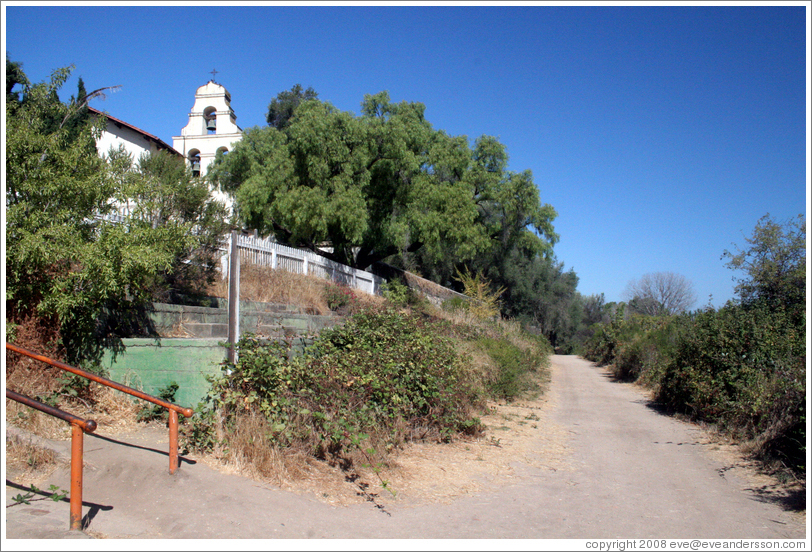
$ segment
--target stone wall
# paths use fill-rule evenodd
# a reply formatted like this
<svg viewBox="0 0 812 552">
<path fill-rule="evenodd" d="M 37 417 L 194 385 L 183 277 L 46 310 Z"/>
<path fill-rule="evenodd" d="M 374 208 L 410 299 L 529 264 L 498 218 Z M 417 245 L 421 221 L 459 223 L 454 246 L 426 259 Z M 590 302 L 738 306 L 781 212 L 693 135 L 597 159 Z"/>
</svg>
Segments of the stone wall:
<svg viewBox="0 0 812 552">
<path fill-rule="evenodd" d="M 456 297 L 468 301 L 472 300 L 467 296 L 457 292 L 414 274 L 381 262 L 376 262 L 368 270 L 374 274 L 389 281 L 394 279 L 403 281 L 410 289 L 417 291 L 424 296 L 434 305 L 439 307 L 446 300 Z"/>
</svg>

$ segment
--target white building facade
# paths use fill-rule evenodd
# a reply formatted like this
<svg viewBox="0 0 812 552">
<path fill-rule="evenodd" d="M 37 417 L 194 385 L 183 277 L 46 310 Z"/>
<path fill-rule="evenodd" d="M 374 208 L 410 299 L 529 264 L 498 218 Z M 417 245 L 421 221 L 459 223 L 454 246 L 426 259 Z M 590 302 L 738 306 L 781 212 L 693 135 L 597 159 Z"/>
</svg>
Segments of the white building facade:
<svg viewBox="0 0 812 552">
<path fill-rule="evenodd" d="M 180 153 L 157 137 L 110 115 L 92 107 L 88 107 L 89 112 L 94 116 L 98 117 L 103 116 L 106 120 L 106 126 L 101 135 L 96 142 L 97 150 L 101 156 L 106 156 L 110 149 L 118 149 L 121 145 L 136 163 L 144 153 L 156 153 L 162 149 L 179 156 Z"/>
<path fill-rule="evenodd" d="M 205 178 L 209 166 L 215 159 L 218 153 L 227 153 L 243 136 L 242 129 L 236 125 L 236 116 L 230 105 L 230 93 L 221 85 L 212 80 L 197 89 L 187 125 L 181 131 L 181 136 L 173 136 L 173 147 L 166 143 L 159 138 L 97 109 L 89 107 L 90 113 L 95 116 L 104 116 L 106 120 L 106 128 L 96 142 L 97 150 L 101 156 L 106 156 L 111 148 L 116 149 L 123 146 L 136 164 L 143 154 L 165 150 L 170 153 L 184 158 L 195 176 Z M 233 203 L 231 196 L 216 189 L 212 189 L 214 199 L 223 202 L 230 210 Z M 129 205 L 122 205 L 121 214 L 129 213 Z"/>
</svg>

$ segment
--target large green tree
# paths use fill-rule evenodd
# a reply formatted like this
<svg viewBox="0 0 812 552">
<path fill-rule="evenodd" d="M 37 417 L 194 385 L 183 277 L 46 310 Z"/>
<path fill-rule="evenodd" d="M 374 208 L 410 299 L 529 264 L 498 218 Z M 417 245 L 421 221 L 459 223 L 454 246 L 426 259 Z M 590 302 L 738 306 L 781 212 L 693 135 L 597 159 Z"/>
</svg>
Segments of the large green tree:
<svg viewBox="0 0 812 552">
<path fill-rule="evenodd" d="M 170 274 L 188 252 L 194 250 L 199 241 L 194 232 L 196 220 L 165 219 L 159 224 L 113 224 L 103 220 L 136 185 L 147 186 L 146 180 L 133 180 L 97 155 L 95 144 L 105 120 L 85 119 L 81 124 L 73 125 L 74 119 L 82 117 L 82 109 L 96 92 L 63 104 L 58 98 L 58 91 L 69 76 L 72 68 L 54 70 L 49 81 L 31 85 L 22 76 L 16 79 L 23 85 L 20 102 L 6 105 L 6 292 L 7 322 L 15 323 L 30 317 L 48 321 L 59 333 L 64 356 L 70 361 L 97 361 L 104 348 L 121 349 L 120 337 L 126 333 L 152 298 L 151 292 L 163 274 Z M 155 202 L 167 202 L 166 195 Z"/>
<path fill-rule="evenodd" d="M 425 105 L 413 102 L 392 103 L 386 92 L 365 96 L 359 117 L 316 99 L 300 102 L 286 127 L 250 128 L 231 153 L 213 166 L 210 177 L 235 195 L 238 211 L 246 225 L 292 245 L 309 248 L 342 263 L 362 268 L 385 258 L 445 283 L 452 278 L 455 268 L 481 255 L 493 257 L 516 246 L 531 255 L 549 252 L 557 237 L 551 224 L 556 212 L 548 205 L 542 205 L 530 172 L 514 173 L 507 171 L 507 154 L 495 138 L 483 137 L 471 148 L 466 136 L 451 136 L 432 127 L 425 117 Z"/>
</svg>

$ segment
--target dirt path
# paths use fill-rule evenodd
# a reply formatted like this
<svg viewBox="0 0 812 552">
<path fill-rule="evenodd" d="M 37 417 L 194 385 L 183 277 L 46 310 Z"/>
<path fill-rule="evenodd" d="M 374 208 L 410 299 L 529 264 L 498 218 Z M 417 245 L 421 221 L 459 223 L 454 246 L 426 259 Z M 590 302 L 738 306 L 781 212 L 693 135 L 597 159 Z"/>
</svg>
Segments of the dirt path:
<svg viewBox="0 0 812 552">
<path fill-rule="evenodd" d="M 550 389 L 542 402 L 496 408 L 486 420 L 490 428 L 487 438 L 477 443 L 458 443 L 452 446 L 416 446 L 399 458 L 399 470 L 387 475 L 398 494 L 392 497 L 370 482 L 345 482 L 314 494 L 317 484 L 297 486 L 299 493 L 217 470 L 191 458 L 174 477 L 167 474 L 166 434 L 153 429 L 130 435 L 86 437 L 84 511 L 91 519 L 88 534 L 100 538 L 471 538 L 805 538 L 805 517 L 781 506 L 787 498 L 745 466 L 732 451 L 712 442 L 700 428 L 660 415 L 648 407 L 643 393 L 631 386 L 611 382 L 603 370 L 575 357 L 555 356 Z M 64 536 L 69 504 L 41 501 L 6 509 L 7 538 L 44 538 Z M 39 487 L 68 487 L 68 472 L 63 467 Z M 19 492 L 19 482 L 7 481 L 7 498 Z"/>
</svg>

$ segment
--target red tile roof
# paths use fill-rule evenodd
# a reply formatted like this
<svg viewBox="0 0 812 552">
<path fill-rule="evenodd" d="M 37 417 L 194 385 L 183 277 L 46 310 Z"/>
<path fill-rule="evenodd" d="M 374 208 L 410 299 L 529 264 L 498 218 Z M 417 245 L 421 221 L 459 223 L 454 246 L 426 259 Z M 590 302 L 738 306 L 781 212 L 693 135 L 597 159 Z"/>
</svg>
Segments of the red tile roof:
<svg viewBox="0 0 812 552">
<path fill-rule="evenodd" d="M 108 121 L 111 121 L 120 127 L 124 126 L 140 134 L 150 141 L 154 142 L 161 149 L 167 149 L 171 153 L 182 156 L 182 154 L 157 137 L 142 130 L 132 125 L 114 117 L 106 113 L 89 106 L 88 105 L 88 110 L 92 113 L 99 115 L 103 115 Z"/>
</svg>

